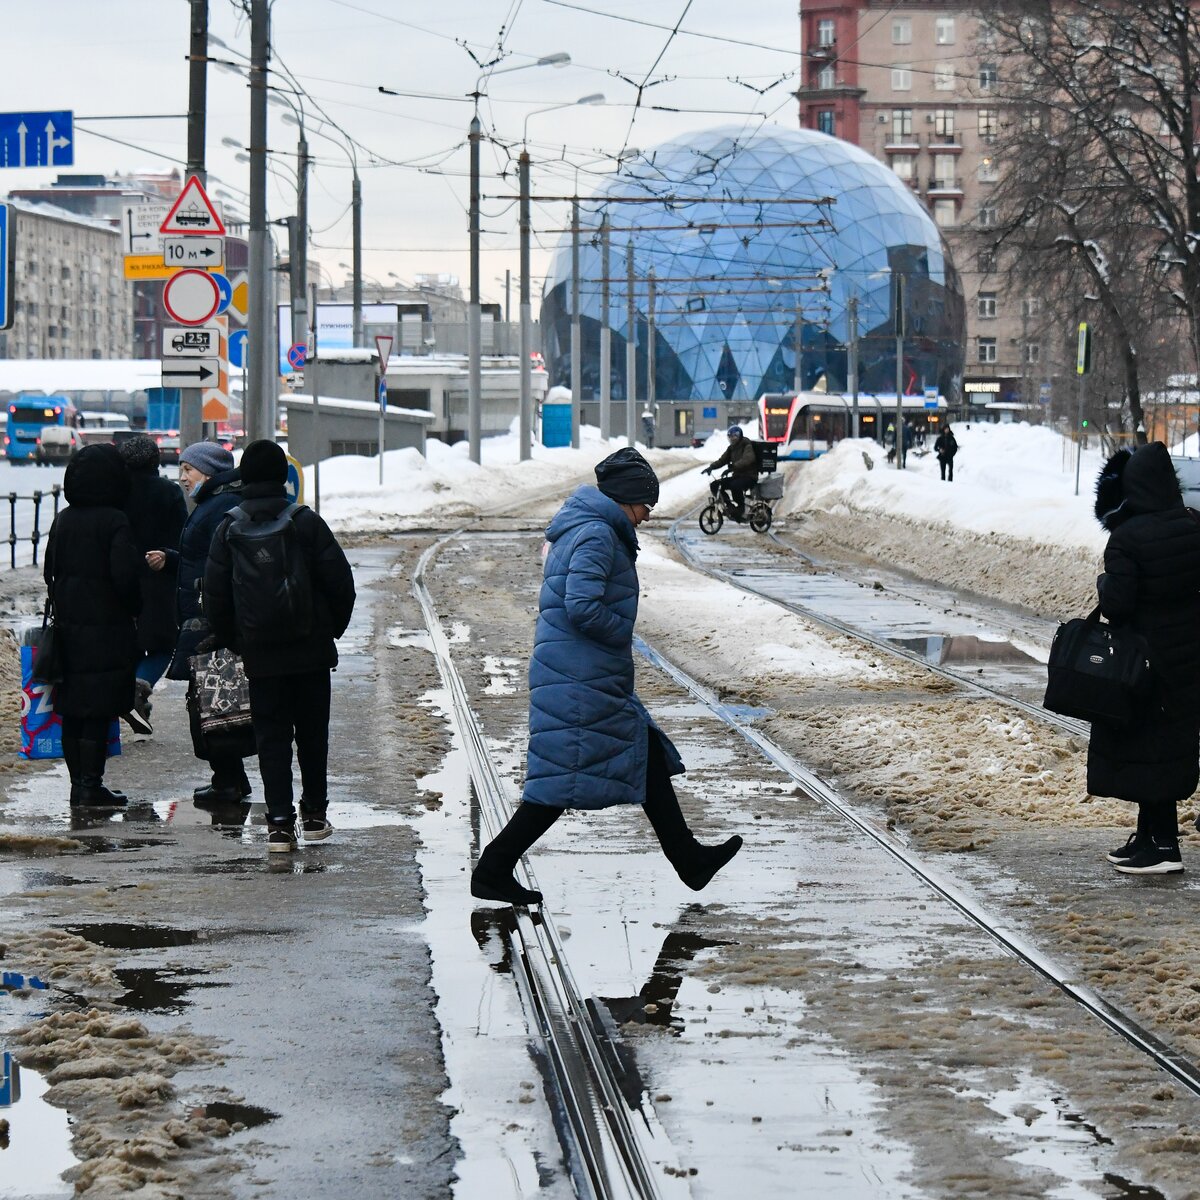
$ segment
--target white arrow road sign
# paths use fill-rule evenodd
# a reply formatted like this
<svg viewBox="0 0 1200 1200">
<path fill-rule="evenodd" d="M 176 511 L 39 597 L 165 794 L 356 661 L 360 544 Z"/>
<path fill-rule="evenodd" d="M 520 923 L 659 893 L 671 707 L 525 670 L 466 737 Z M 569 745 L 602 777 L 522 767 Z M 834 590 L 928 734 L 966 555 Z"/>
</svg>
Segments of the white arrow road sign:
<svg viewBox="0 0 1200 1200">
<path fill-rule="evenodd" d="M 207 325 L 200 327 L 167 327 L 162 330 L 162 355 L 163 359 L 178 358 L 220 358 L 220 328 L 216 325 Z"/>
<path fill-rule="evenodd" d="M 156 254 L 160 252 L 162 236 L 158 231 L 169 210 L 169 205 L 146 204 L 127 206 L 122 209 L 121 232 L 124 256 Z"/>
<path fill-rule="evenodd" d="M 164 236 L 162 240 L 164 262 L 168 267 L 216 269 L 224 265 L 224 239 L 220 237 L 206 236 Z"/>
<path fill-rule="evenodd" d="M 162 362 L 162 387 L 167 388 L 204 388 L 215 385 L 219 375 L 219 361 L 215 358 L 183 361 L 167 359 Z"/>
</svg>

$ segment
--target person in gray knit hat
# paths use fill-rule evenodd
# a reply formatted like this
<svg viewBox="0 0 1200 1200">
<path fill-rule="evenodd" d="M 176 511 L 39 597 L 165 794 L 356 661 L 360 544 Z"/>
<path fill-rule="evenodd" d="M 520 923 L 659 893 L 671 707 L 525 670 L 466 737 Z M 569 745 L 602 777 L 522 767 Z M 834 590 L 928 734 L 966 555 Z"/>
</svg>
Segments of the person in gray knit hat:
<svg viewBox="0 0 1200 1200">
<path fill-rule="evenodd" d="M 152 734 L 150 694 L 167 667 L 176 641 L 175 600 L 176 570 L 167 568 L 167 552 L 177 550 L 187 515 L 186 501 L 179 485 L 159 474 L 160 452 L 154 439 L 141 433 L 118 446 L 129 473 L 129 491 L 124 510 L 130 522 L 141 560 L 140 587 L 143 605 L 136 621 L 139 651 L 134 708 L 122 717 L 137 733 Z M 162 564 L 161 568 L 151 567 L 151 557 Z"/>
<path fill-rule="evenodd" d="M 219 443 L 208 441 L 194 443 L 181 452 L 179 459 L 180 467 L 191 466 L 195 472 L 210 478 L 235 467 L 232 453 Z"/>
</svg>

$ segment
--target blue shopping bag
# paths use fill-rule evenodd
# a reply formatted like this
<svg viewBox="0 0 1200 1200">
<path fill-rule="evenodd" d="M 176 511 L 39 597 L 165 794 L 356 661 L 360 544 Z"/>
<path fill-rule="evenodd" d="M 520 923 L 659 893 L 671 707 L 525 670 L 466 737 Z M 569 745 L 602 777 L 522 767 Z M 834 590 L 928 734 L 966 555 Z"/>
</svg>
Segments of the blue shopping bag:
<svg viewBox="0 0 1200 1200">
<path fill-rule="evenodd" d="M 61 720 L 53 710 L 53 686 L 31 679 L 35 647 L 23 644 L 20 648 L 22 679 L 21 717 L 21 757 L 28 759 L 45 759 L 62 758 Z M 119 719 L 114 719 L 109 731 L 108 757 L 121 754 Z"/>
</svg>

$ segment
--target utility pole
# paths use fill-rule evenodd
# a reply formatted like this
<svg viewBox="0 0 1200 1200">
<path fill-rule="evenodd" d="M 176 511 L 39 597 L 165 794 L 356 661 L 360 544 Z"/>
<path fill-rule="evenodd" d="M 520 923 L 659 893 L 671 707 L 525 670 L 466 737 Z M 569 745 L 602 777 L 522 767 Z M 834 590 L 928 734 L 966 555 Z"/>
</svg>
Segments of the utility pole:
<svg viewBox="0 0 1200 1200">
<path fill-rule="evenodd" d="M 580 291 L 579 277 L 580 267 L 580 224 L 579 201 L 577 196 L 572 198 L 571 219 L 571 248 L 572 260 L 570 345 L 572 408 L 571 435 L 571 448 L 578 449 L 580 445 L 580 434 L 582 390 Z"/>
<path fill-rule="evenodd" d="M 634 246 L 631 238 L 626 244 L 627 321 L 625 382 L 626 404 L 626 427 L 627 443 L 630 448 L 636 445 L 636 423 L 638 414 L 636 408 L 636 307 L 634 261 Z"/>
<path fill-rule="evenodd" d="M 848 302 L 848 378 L 847 383 L 852 395 L 852 436 L 858 439 L 860 430 L 859 417 L 858 347 L 858 325 L 857 296 L 852 296 Z"/>
<path fill-rule="evenodd" d="M 292 313 L 292 339 L 294 345 L 306 342 L 308 331 L 307 235 L 308 213 L 308 187 L 307 180 L 309 161 L 308 145 L 303 124 L 301 119 L 297 155 L 298 186 L 297 191 L 297 210 L 292 227 L 293 237 L 289 252 L 290 274 L 290 290 Z"/>
<path fill-rule="evenodd" d="M 904 276 L 897 273 L 895 290 L 896 390 L 895 446 L 895 466 L 897 470 L 904 469 L 903 425 L 903 410 L 902 406 L 903 388 L 904 296 Z"/>
<path fill-rule="evenodd" d="M 208 45 L 208 0 L 190 0 L 189 93 L 186 175 L 197 177 L 203 187 L 207 182 L 206 167 L 206 92 Z M 199 389 L 187 388 L 180 391 L 179 431 L 181 448 L 203 439 L 202 393 Z"/>
<path fill-rule="evenodd" d="M 362 198 L 361 183 L 355 162 L 353 169 L 352 196 L 352 238 L 353 296 L 352 295 L 353 346 L 360 349 L 363 345 L 362 281 Z M 478 254 L 475 260 L 476 275 L 478 272 Z M 476 286 L 476 300 L 478 300 L 478 290 Z M 478 223 L 478 208 L 475 216 Z M 478 304 L 476 310 L 478 316 Z"/>
<path fill-rule="evenodd" d="M 656 291 L 657 287 L 655 273 L 651 270 L 648 276 L 648 295 L 647 318 L 648 339 L 647 354 L 647 405 L 652 414 L 656 414 L 656 365 L 655 342 Z"/>
<path fill-rule="evenodd" d="M 267 427 L 264 387 L 266 362 L 274 340 L 263 326 L 267 295 L 267 251 L 268 241 L 266 220 L 267 144 L 267 66 L 269 55 L 269 0 L 251 0 L 251 57 L 250 80 L 251 107 L 250 158 L 249 285 L 248 309 L 250 325 L 248 343 L 245 407 L 246 439 L 255 440 L 274 435 Z"/>
<path fill-rule="evenodd" d="M 470 271 L 468 325 L 468 435 L 470 460 L 478 465 L 481 461 L 481 316 L 479 283 L 480 269 L 480 144 L 482 137 L 481 124 L 477 115 L 472 120 L 469 129 L 470 191 L 469 211 Z"/>
<path fill-rule="evenodd" d="M 798 298 L 796 307 L 794 331 L 795 353 L 794 380 L 794 392 L 798 398 L 803 389 L 803 375 L 802 366 L 804 318 L 802 305 Z"/>
<path fill-rule="evenodd" d="M 600 395 L 600 425 L 601 437 L 606 441 L 612 436 L 611 417 L 611 333 L 609 317 L 610 291 L 610 240 L 607 211 L 603 216 L 600 230 L 602 271 L 599 381 Z"/>
<path fill-rule="evenodd" d="M 520 360 L 519 369 L 520 391 L 519 433 L 519 461 L 527 461 L 531 456 L 532 426 L 531 343 L 530 259 L 531 224 L 530 205 L 530 159 L 527 151 L 523 150 L 519 158 L 520 199 L 519 203 L 520 259 L 519 301 L 520 311 Z"/>
</svg>

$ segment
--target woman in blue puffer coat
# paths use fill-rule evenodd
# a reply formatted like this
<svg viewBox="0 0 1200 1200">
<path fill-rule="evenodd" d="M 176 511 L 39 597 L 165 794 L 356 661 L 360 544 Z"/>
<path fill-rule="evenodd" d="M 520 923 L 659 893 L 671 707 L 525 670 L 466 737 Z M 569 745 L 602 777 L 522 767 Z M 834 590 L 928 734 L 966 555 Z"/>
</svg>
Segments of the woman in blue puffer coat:
<svg viewBox="0 0 1200 1200">
<path fill-rule="evenodd" d="M 641 804 L 666 855 L 685 884 L 699 892 L 738 851 L 743 839 L 736 835 L 717 847 L 701 846 L 688 829 L 670 780 L 685 770 L 679 756 L 635 694 L 632 642 L 639 597 L 636 527 L 648 518 L 660 492 L 657 479 L 648 462 L 633 448 L 623 448 L 596 465 L 597 486 L 581 486 L 566 502 L 547 528 L 548 549 L 529 675 L 531 701 L 527 774 L 522 802 L 506 826 L 481 854 L 471 880 L 471 894 L 480 899 L 524 905 L 542 902 L 542 894 L 518 885 L 513 874 L 518 860 L 566 809 L 599 809 L 621 804 Z"/>
</svg>

